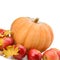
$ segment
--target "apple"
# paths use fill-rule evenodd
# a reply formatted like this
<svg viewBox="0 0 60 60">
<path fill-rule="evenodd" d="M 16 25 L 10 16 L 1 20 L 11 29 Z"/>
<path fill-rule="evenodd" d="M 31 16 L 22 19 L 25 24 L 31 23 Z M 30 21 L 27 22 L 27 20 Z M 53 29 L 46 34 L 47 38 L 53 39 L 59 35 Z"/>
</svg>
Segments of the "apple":
<svg viewBox="0 0 60 60">
<path fill-rule="evenodd" d="M 51 48 L 50 50 L 56 51 L 59 57 L 60 60 L 60 50 L 56 48 Z"/>
<path fill-rule="evenodd" d="M 24 58 L 26 54 L 26 48 L 23 46 L 18 44 L 18 45 L 15 46 L 18 47 L 18 51 L 19 49 L 18 54 L 19 55 L 15 55 L 13 56 L 15 59 L 22 60 L 23 56 Z"/>
<path fill-rule="evenodd" d="M 3 35 L 5 31 L 4 29 L 0 29 L 0 34 L 2 34 Z"/>
<path fill-rule="evenodd" d="M 59 60 L 59 57 L 56 51 L 51 49 L 52 50 L 48 50 L 43 53 L 43 60 Z"/>
<path fill-rule="evenodd" d="M 28 51 L 28 60 L 41 60 L 42 59 L 42 55 L 40 51 L 35 49 L 32 49 Z"/>
<path fill-rule="evenodd" d="M 0 29 L 0 38 L 4 36 L 5 29 L 4 31 L 4 29 Z"/>
<path fill-rule="evenodd" d="M 11 37 L 2 37 L 4 38 L 0 38 L 0 50 L 2 50 L 8 46 L 13 44 L 13 38 Z"/>
</svg>

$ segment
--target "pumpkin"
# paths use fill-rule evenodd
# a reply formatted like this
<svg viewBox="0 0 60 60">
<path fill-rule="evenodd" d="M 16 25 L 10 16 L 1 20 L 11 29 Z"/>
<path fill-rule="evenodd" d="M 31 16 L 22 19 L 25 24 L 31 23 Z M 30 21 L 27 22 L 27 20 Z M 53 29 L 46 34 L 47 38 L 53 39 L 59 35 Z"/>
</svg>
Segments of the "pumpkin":
<svg viewBox="0 0 60 60">
<path fill-rule="evenodd" d="M 27 51 L 28 50 L 32 48 L 39 49 L 37 50 L 43 51 L 47 49 L 51 44 L 53 40 L 53 33 L 51 27 L 47 24 L 42 22 L 38 23 L 38 17 L 37 19 L 33 19 L 28 17 L 21 17 L 19 18 L 18 18 L 13 22 L 11 26 L 12 36 L 13 37 L 16 44 L 20 44 L 26 47 Z"/>
</svg>

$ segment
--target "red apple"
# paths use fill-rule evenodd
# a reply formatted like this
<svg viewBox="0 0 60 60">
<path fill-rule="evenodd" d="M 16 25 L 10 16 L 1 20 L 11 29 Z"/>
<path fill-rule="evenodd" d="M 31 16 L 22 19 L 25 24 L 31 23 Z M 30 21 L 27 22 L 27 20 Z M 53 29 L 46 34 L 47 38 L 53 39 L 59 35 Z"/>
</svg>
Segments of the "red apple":
<svg viewBox="0 0 60 60">
<path fill-rule="evenodd" d="M 4 38 L 0 38 L 0 50 L 2 50 L 8 46 L 13 44 L 13 38 L 11 37 L 2 37 Z"/>
<path fill-rule="evenodd" d="M 4 29 L 0 29 L 0 38 L 5 36 L 4 35 L 5 30 Z"/>
<path fill-rule="evenodd" d="M 60 50 L 56 48 L 51 48 L 50 50 L 56 51 L 59 57 L 60 60 Z"/>
<path fill-rule="evenodd" d="M 18 44 L 16 47 L 18 47 L 19 53 L 18 51 L 18 55 L 14 55 L 13 57 L 19 60 L 23 60 L 22 59 L 26 54 L 26 48 L 23 46 Z"/>
<path fill-rule="evenodd" d="M 4 29 L 0 29 L 0 34 L 4 34 L 5 30 Z"/>
<path fill-rule="evenodd" d="M 59 60 L 59 57 L 56 51 L 52 50 L 48 50 L 44 52 L 43 55 L 43 60 Z"/>
<path fill-rule="evenodd" d="M 58 57 L 59 55 L 59 60 L 60 60 L 60 50 L 58 52 L 57 50 Z"/>
<path fill-rule="evenodd" d="M 41 60 L 42 55 L 41 52 L 35 49 L 31 49 L 28 53 L 28 60 Z"/>
</svg>

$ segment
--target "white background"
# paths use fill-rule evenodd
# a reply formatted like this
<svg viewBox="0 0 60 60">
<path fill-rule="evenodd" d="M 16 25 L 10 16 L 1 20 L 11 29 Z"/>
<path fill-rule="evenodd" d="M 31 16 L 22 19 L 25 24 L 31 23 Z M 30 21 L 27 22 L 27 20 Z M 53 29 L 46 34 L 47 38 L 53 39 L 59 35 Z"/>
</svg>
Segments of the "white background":
<svg viewBox="0 0 60 60">
<path fill-rule="evenodd" d="M 53 48 L 54 47 L 60 49 L 60 0 L 0 0 L 0 28 L 6 29 L 10 29 L 11 23 L 17 18 L 23 16 L 31 17 L 32 18 L 36 18 L 36 17 L 40 18 L 40 21 L 43 22 L 47 23 L 48 24 L 52 27 L 54 34 L 54 40 L 51 46 L 50 45 L 50 49 L 52 47 Z"/>
</svg>

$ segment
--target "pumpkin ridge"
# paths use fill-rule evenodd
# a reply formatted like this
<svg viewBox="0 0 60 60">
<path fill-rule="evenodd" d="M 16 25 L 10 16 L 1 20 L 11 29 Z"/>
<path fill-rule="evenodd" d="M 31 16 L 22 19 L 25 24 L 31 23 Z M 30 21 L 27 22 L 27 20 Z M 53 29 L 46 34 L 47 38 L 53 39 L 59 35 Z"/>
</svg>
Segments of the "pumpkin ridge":
<svg viewBox="0 0 60 60">
<path fill-rule="evenodd" d="M 42 27 L 42 24 L 40 24 L 40 32 L 41 32 L 42 29 L 44 30 L 42 32 L 44 32 L 44 35 L 43 36 L 45 36 L 43 37 L 44 39 L 43 40 L 45 40 L 42 42 L 42 39 L 40 39 L 38 44 L 38 49 L 42 50 L 43 46 L 45 45 L 44 43 L 45 43 L 46 40 L 46 33 L 43 27 Z M 40 42 L 42 42 L 43 43 L 43 45 L 40 45 Z M 41 36 L 41 33 L 40 33 L 40 36 Z M 40 46 L 39 45 L 40 45 Z"/>
<path fill-rule="evenodd" d="M 38 31 L 39 32 L 38 36 L 40 36 L 40 27 Z M 40 39 L 36 47 L 37 50 L 37 46 L 40 46 L 38 44 L 40 43 Z M 39 25 L 39 24 L 37 26 L 41 27 Z M 37 38 L 38 38 L 38 37 L 37 36 Z"/>
<path fill-rule="evenodd" d="M 31 46 L 37 49 L 38 44 L 35 45 L 35 47 L 34 47 L 34 44 L 33 43 L 35 43 L 35 42 L 32 42 Z M 39 25 L 34 23 L 35 25 L 33 27 L 37 27 Z M 38 31 L 37 29 L 34 29 Z M 40 40 L 38 39 L 38 40 Z M 33 40 L 33 41 L 35 41 Z M 36 26 L 35 25 L 36 25 Z M 36 33 L 35 33 L 36 34 Z M 36 40 L 37 41 L 37 40 Z M 37 43 L 37 42 L 36 43 Z"/>
<path fill-rule="evenodd" d="M 49 29 L 49 26 L 43 25 L 45 29 L 47 35 L 46 36 L 47 39 L 46 39 L 45 45 L 42 50 L 44 50 L 49 47 L 51 44 L 52 43 L 52 39 L 51 39 L 52 36 L 51 36 L 51 32 L 50 31 L 51 29 Z M 47 41 L 49 42 L 49 45 L 48 46 L 46 45 Z M 48 27 L 48 28 L 47 27 Z M 48 36 L 48 37 L 47 37 Z M 49 40 L 49 41 L 48 41 Z M 50 42 L 49 41 L 50 41 Z"/>
<path fill-rule="evenodd" d="M 45 33 L 46 39 L 46 40 L 43 46 L 42 51 L 46 50 L 45 49 L 46 44 L 47 44 L 47 39 L 48 41 L 47 37 L 48 33 L 47 34 L 48 29 L 47 31 L 46 26 L 43 25 Z M 49 45 L 47 45 L 47 46 L 48 46 Z"/>
<path fill-rule="evenodd" d="M 53 41 L 53 36 L 54 38 L 51 27 L 48 26 L 50 25 L 48 25 L 45 23 L 44 23 L 48 28 L 50 31 L 51 37 L 51 41 Z"/>
<path fill-rule="evenodd" d="M 46 29 L 48 29 L 50 34 L 51 42 L 52 44 L 53 39 L 53 35 L 52 30 L 49 26 L 49 24 L 48 26 L 45 22 L 44 24 L 47 25 L 45 26 L 49 28 Z"/>
<path fill-rule="evenodd" d="M 28 31 L 26 38 L 25 36 L 24 47 L 25 45 L 25 44 L 27 37 L 29 33 Z M 32 29 L 33 25 L 33 23 L 31 27 L 29 30 L 30 31 Z"/>
<path fill-rule="evenodd" d="M 33 23 L 32 23 L 28 30 L 24 39 L 24 41 L 22 45 L 24 45 L 26 38 L 30 30 L 30 28 L 31 28 Z"/>
</svg>

